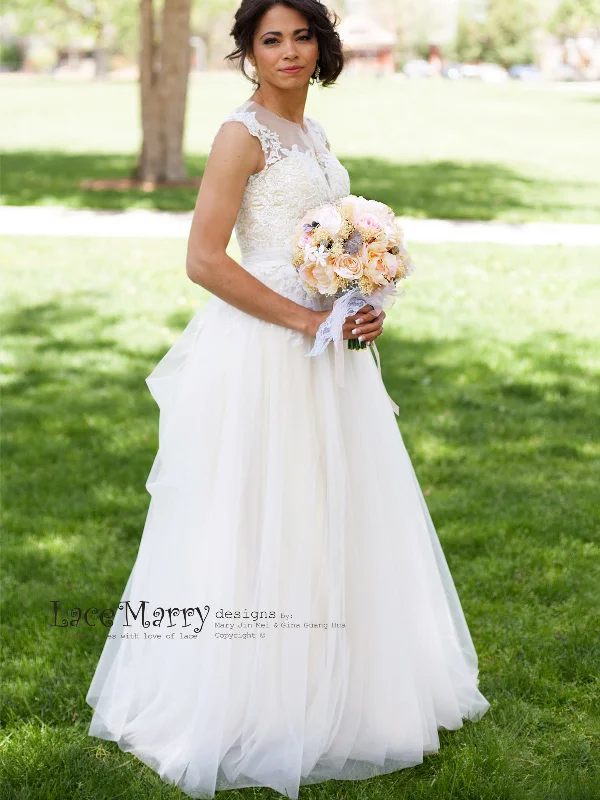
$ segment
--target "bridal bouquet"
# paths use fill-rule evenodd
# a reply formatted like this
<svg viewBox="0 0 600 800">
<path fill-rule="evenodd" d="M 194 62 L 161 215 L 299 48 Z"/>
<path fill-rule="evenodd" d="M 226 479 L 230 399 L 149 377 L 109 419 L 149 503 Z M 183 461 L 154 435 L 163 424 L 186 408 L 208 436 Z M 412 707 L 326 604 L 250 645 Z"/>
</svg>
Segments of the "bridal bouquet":
<svg viewBox="0 0 600 800">
<path fill-rule="evenodd" d="M 386 299 L 397 295 L 396 282 L 413 272 L 414 265 L 404 246 L 404 236 L 391 208 L 380 202 L 349 194 L 335 202 L 324 204 L 308 211 L 297 225 L 294 235 L 292 264 L 297 269 L 306 291 L 312 295 L 328 295 L 336 297 L 330 314 L 318 329 L 315 343 L 309 355 L 319 355 L 332 339 L 337 347 L 342 335 L 342 328 L 346 319 L 368 303 L 380 312 Z M 368 345 L 355 339 L 348 339 L 348 349 L 364 349 Z"/>
</svg>

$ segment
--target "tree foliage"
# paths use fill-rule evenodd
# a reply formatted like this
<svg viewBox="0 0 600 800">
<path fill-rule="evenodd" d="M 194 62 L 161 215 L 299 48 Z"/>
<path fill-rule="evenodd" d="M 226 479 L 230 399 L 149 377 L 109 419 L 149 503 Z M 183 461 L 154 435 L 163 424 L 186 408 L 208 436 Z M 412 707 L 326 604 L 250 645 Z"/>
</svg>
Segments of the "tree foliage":
<svg viewBox="0 0 600 800">
<path fill-rule="evenodd" d="M 55 47 L 67 47 L 74 41 L 90 35 L 93 39 L 98 72 L 101 76 L 106 70 L 106 55 L 109 50 L 125 52 L 135 57 L 137 53 L 139 10 L 137 0 L 11 0 L 11 11 L 18 19 L 21 35 L 37 34 L 42 36 Z"/>
<path fill-rule="evenodd" d="M 534 63 L 535 57 L 534 34 L 540 23 L 538 6 L 535 0 L 489 0 L 485 19 L 480 21 L 473 18 L 469 6 L 461 5 L 454 54 L 459 61 L 476 61 L 493 62 L 508 67 L 516 63 Z"/>
<path fill-rule="evenodd" d="M 561 0 L 549 22 L 548 26 L 550 31 L 561 38 L 574 37 L 582 34 L 593 33 L 600 34 L 600 0 Z"/>
</svg>

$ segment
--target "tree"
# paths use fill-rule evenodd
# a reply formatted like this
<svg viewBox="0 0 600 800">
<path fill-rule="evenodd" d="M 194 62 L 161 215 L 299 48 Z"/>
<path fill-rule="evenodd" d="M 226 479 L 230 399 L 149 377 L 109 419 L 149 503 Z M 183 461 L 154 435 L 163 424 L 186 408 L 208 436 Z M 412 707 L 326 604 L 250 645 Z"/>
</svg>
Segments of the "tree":
<svg viewBox="0 0 600 800">
<path fill-rule="evenodd" d="M 123 30 L 128 30 L 132 27 L 135 7 L 131 0 L 12 0 L 11 9 L 19 19 L 21 31 L 42 34 L 56 45 L 60 44 L 68 46 L 70 38 L 88 34 L 94 38 L 94 48 L 95 76 L 100 79 L 105 77 L 108 71 L 108 48 Z"/>
<path fill-rule="evenodd" d="M 600 32 L 600 0 L 561 0 L 549 23 L 549 27 L 552 33 L 562 38 L 575 37 L 586 32 Z"/>
<path fill-rule="evenodd" d="M 188 82 L 191 58 L 190 37 L 190 18 L 191 0 L 162 0 L 162 9 L 156 9 L 156 0 L 140 0 L 140 78 L 143 143 L 136 171 L 136 178 L 155 183 L 171 183 L 184 180 L 187 176 L 183 153 L 183 140 Z"/>
<path fill-rule="evenodd" d="M 508 67 L 516 63 L 532 63 L 535 59 L 534 32 L 540 23 L 539 10 L 536 0 L 488 0 L 487 11 L 484 20 L 475 20 L 465 4 L 461 5 L 455 48 L 456 55 L 459 60 L 493 62 Z"/>
</svg>

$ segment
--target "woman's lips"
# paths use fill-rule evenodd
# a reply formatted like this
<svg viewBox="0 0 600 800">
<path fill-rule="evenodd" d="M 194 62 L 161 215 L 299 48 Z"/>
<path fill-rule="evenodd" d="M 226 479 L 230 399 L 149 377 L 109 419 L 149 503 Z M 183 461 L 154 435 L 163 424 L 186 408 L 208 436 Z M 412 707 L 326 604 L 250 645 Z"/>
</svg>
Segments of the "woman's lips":
<svg viewBox="0 0 600 800">
<path fill-rule="evenodd" d="M 289 74 L 295 74 L 303 69 L 303 67 L 296 67 L 294 68 L 287 68 L 280 70 L 284 72 L 285 72 Z"/>
</svg>

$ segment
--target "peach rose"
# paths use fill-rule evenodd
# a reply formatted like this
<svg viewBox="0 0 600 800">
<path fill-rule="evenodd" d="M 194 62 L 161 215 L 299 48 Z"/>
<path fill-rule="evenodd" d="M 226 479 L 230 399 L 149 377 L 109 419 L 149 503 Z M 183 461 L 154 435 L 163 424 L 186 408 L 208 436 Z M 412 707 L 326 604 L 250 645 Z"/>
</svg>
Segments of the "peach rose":
<svg viewBox="0 0 600 800">
<path fill-rule="evenodd" d="M 334 271 L 340 276 L 351 280 L 359 278 L 362 273 L 362 265 L 360 260 L 357 256 L 349 254 L 344 254 L 334 259 Z"/>
<path fill-rule="evenodd" d="M 373 241 L 366 244 L 367 258 L 380 257 L 387 249 L 388 245 L 386 240 L 382 238 L 383 239 L 376 239 Z"/>
<path fill-rule="evenodd" d="M 338 287 L 334 271 L 333 266 L 330 262 L 323 264 L 315 264 L 313 268 L 313 276 L 317 283 L 317 287 L 320 293 L 325 294 L 335 294 Z"/>
<path fill-rule="evenodd" d="M 305 263 L 298 271 L 301 278 L 307 285 L 315 289 L 319 288 L 318 287 L 318 283 L 314 275 L 315 263 Z"/>
<path fill-rule="evenodd" d="M 389 281 L 387 267 L 384 260 L 380 257 L 372 257 L 367 263 L 365 271 L 369 278 L 378 286 L 385 286 Z"/>
</svg>

